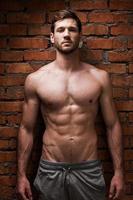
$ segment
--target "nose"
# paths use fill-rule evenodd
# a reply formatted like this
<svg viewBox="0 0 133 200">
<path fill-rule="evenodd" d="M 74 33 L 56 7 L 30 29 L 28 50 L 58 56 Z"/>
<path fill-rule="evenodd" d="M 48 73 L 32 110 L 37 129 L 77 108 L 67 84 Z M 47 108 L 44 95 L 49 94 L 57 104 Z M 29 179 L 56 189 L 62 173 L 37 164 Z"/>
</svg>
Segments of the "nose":
<svg viewBox="0 0 133 200">
<path fill-rule="evenodd" d="M 69 37 L 70 35 L 69 30 L 67 29 L 65 29 L 64 33 L 64 37 Z"/>
</svg>

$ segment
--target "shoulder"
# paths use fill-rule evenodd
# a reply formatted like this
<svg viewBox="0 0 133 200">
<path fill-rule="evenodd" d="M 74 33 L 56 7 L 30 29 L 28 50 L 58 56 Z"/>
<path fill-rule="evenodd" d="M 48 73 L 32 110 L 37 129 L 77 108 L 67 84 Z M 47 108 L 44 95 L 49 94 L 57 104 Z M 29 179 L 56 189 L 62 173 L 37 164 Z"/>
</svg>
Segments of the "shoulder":
<svg viewBox="0 0 133 200">
<path fill-rule="evenodd" d="M 37 86 L 41 79 L 43 76 L 43 78 L 51 71 L 52 63 L 45 65 L 41 67 L 41 68 L 36 71 L 29 74 L 26 78 L 25 82 L 25 86 Z"/>
<path fill-rule="evenodd" d="M 36 71 L 31 73 L 26 77 L 24 86 L 26 94 L 27 93 L 36 93 L 37 91 L 38 86 L 42 85 L 41 84 L 41 80 L 45 78 L 45 76 L 46 78 L 49 72 L 51 67 L 51 63 L 46 65 L 45 65 Z"/>
<path fill-rule="evenodd" d="M 95 67 L 95 66 L 85 63 L 85 67 L 86 69 L 89 73 L 90 74 L 95 78 L 98 80 L 96 81 L 99 81 L 102 85 L 109 81 L 110 79 L 109 73 L 106 71 Z"/>
</svg>

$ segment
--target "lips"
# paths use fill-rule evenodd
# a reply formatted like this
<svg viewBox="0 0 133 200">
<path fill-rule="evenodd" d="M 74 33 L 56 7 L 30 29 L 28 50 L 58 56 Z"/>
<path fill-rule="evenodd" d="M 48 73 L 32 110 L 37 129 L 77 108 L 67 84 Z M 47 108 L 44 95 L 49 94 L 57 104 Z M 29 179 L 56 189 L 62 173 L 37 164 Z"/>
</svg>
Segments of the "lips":
<svg viewBox="0 0 133 200">
<path fill-rule="evenodd" d="M 62 44 L 71 44 L 73 42 L 69 41 L 64 41 L 66 42 L 62 42 Z"/>
</svg>

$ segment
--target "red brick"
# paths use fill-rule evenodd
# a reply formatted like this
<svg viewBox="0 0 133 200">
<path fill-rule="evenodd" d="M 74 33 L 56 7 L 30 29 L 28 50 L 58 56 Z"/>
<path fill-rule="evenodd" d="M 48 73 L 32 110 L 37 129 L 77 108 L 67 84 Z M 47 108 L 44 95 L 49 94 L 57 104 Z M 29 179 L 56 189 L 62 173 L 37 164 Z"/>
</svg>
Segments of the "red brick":
<svg viewBox="0 0 133 200">
<path fill-rule="evenodd" d="M 5 95 L 5 88 L 2 88 L 1 86 L 0 91 L 0 99 L 2 99 Z"/>
<path fill-rule="evenodd" d="M 6 149 L 11 150 L 12 150 L 16 148 L 16 142 L 13 138 L 12 140 L 0 140 L 0 150 L 8 150 Z"/>
<path fill-rule="evenodd" d="M 133 88 L 129 88 L 129 98 L 133 98 Z"/>
<path fill-rule="evenodd" d="M 3 86 L 12 86 L 15 85 L 13 86 L 17 85 L 15 86 L 24 85 L 25 77 L 23 76 L 19 77 L 15 76 L 9 76 L 5 75 L 7 76 L 0 76 L 0 85 Z"/>
<path fill-rule="evenodd" d="M 110 73 L 117 73 L 121 74 L 126 73 L 126 65 L 124 64 L 111 64 L 110 67 Z"/>
<path fill-rule="evenodd" d="M 128 22 L 131 23 L 133 22 L 133 13 L 129 13 L 128 18 Z"/>
<path fill-rule="evenodd" d="M 118 113 L 121 124 L 122 123 L 127 121 L 127 113 L 125 112 L 120 112 Z"/>
<path fill-rule="evenodd" d="M 18 112 L 22 111 L 22 102 L 18 101 L 14 102 L 0 102 L 0 112 Z"/>
<path fill-rule="evenodd" d="M 133 151 L 131 150 L 125 150 L 124 155 L 124 159 L 127 160 L 133 160 Z"/>
<path fill-rule="evenodd" d="M 2 186 L 1 184 L 0 191 L 1 197 L 4 197 L 5 200 L 9 200 L 13 199 L 11 200 L 16 199 L 15 196 L 14 192 L 15 194 L 15 189 L 13 187 L 9 186 Z"/>
<path fill-rule="evenodd" d="M 2 165 L 0 165 L 0 175 L 13 174 L 15 174 L 17 169 L 16 168 L 16 164 L 14 163 L 15 164 L 11 163 L 13 164 L 2 163 Z"/>
<path fill-rule="evenodd" d="M 89 38 L 91 39 L 87 39 L 87 46 L 92 49 L 111 49 L 112 47 L 112 39 L 97 38 Z"/>
<path fill-rule="evenodd" d="M 133 182 L 133 173 L 131 171 L 130 173 L 126 173 L 125 178 L 126 181 L 130 181 Z"/>
<path fill-rule="evenodd" d="M 133 101 L 129 100 L 127 101 L 120 101 L 116 102 L 117 109 L 120 111 L 133 111 Z"/>
<path fill-rule="evenodd" d="M 50 27 L 52 27 L 48 24 L 44 24 L 46 25 L 41 26 L 43 25 L 36 25 L 28 26 L 28 35 L 50 35 L 51 30 Z"/>
<path fill-rule="evenodd" d="M 12 162 L 16 161 L 16 152 L 14 151 L 9 152 L 11 151 L 3 151 L 5 152 L 0 152 L 0 162 Z"/>
<path fill-rule="evenodd" d="M 99 0 L 101 1 L 97 0 L 93 1 L 91 0 L 87 0 L 81 1 L 83 0 L 74 1 L 76 0 L 71 0 L 70 3 L 70 5 L 72 9 L 85 10 L 100 9 L 105 9 L 109 6 L 107 6 L 107 2 L 104 0 Z"/>
<path fill-rule="evenodd" d="M 127 161 L 125 161 L 125 170 L 127 171 L 128 170 L 132 170 L 133 168 L 133 162 Z"/>
<path fill-rule="evenodd" d="M 8 25 L 6 24 L 2 24 L 4 25 L 0 25 L 0 35 L 5 35 L 3 36 L 8 35 L 17 35 L 15 36 L 22 35 L 26 35 L 27 33 L 27 29 L 26 25 L 18 24 L 12 24 Z"/>
<path fill-rule="evenodd" d="M 13 48 L 17 49 L 16 48 L 20 49 L 35 48 L 47 48 L 48 46 L 48 40 L 41 38 L 33 37 L 35 38 L 13 38 L 9 40 L 9 47 Z"/>
<path fill-rule="evenodd" d="M 110 51 L 109 54 L 109 61 L 116 62 L 123 62 L 126 61 L 124 62 L 132 61 L 133 59 L 133 52 L 132 51 L 124 52 L 120 52 Z"/>
<path fill-rule="evenodd" d="M 1 98 L 1 100 L 6 99 L 12 100 L 13 99 L 23 99 L 24 97 L 24 93 L 23 88 L 18 88 L 12 87 L 14 88 L 10 87 L 8 88 L 7 88 L 6 92 Z"/>
<path fill-rule="evenodd" d="M 131 112 L 128 114 L 129 120 L 129 122 L 133 122 L 133 112 Z"/>
<path fill-rule="evenodd" d="M 3 0 L 5 1 L 0 1 L 0 10 L 5 11 L 14 11 L 23 10 L 24 8 L 24 4 L 20 1 L 13 0 L 9 1 L 7 0 Z"/>
<path fill-rule="evenodd" d="M 77 16 L 78 16 L 82 23 L 84 23 L 88 22 L 88 13 L 84 12 L 75 12 Z"/>
<path fill-rule="evenodd" d="M 128 48 L 133 48 L 133 39 L 131 38 L 132 39 L 128 39 Z"/>
<path fill-rule="evenodd" d="M 80 56 L 82 61 L 91 62 L 97 62 L 102 60 L 103 52 L 102 50 L 85 50 L 84 52 L 84 50 L 80 52 Z"/>
<path fill-rule="evenodd" d="M 124 98 L 128 97 L 128 90 L 127 90 L 123 88 L 113 88 L 113 97 L 116 98 Z"/>
<path fill-rule="evenodd" d="M 29 73 L 33 72 L 33 69 L 29 63 L 12 63 L 8 65 L 7 64 L 6 71 L 8 73 Z"/>
<path fill-rule="evenodd" d="M 65 9 L 65 1 L 59 0 L 52 0 L 52 2 L 50 1 L 38 1 L 34 0 L 32 1 L 28 1 L 26 2 L 26 6 L 28 9 L 29 10 L 34 10 L 39 9 L 37 10 L 41 10 L 45 11 L 43 10 L 49 10 L 47 11 L 52 10 L 54 11 L 55 10 L 60 10 Z"/>
<path fill-rule="evenodd" d="M 123 137 L 123 140 L 124 148 L 132 148 L 131 143 L 132 138 L 133 140 L 132 136 L 127 136 L 127 135 Z"/>
<path fill-rule="evenodd" d="M 133 135 L 130 141 L 130 148 L 133 148 Z"/>
<path fill-rule="evenodd" d="M 109 73 L 120 74 L 126 73 L 127 72 L 126 68 L 126 64 L 121 64 L 116 63 L 112 64 L 100 64 L 96 65 L 97 67 L 106 71 Z"/>
<path fill-rule="evenodd" d="M 3 126 L 1 127 L 0 128 L 0 137 L 3 138 L 10 138 L 18 136 L 17 135 L 18 129 L 13 127 L 8 127 L 4 126 L 6 127 Z"/>
<path fill-rule="evenodd" d="M 17 113 L 16 115 L 14 114 L 15 115 L 11 114 L 7 116 L 6 115 L 6 120 L 8 124 L 9 125 L 20 124 L 22 116 L 22 114 Z"/>
<path fill-rule="evenodd" d="M 114 0 L 110 0 L 110 9 L 113 9 L 118 10 L 116 9 L 121 10 L 132 10 L 133 8 L 133 4 L 132 0 L 125 0 L 127 1 L 123 0 L 116 0 L 118 1 Z"/>
<path fill-rule="evenodd" d="M 126 12 L 120 11 L 122 12 L 118 11 L 120 12 L 116 11 L 111 13 L 113 14 L 113 22 L 116 22 L 114 23 L 119 22 L 123 22 L 128 23 L 129 17 L 130 19 L 130 14 L 129 16 L 128 12 Z"/>
<path fill-rule="evenodd" d="M 51 23 L 53 18 L 56 13 L 57 12 L 49 12 L 47 16 L 48 23 Z M 76 13 L 76 12 L 75 11 L 75 13 Z"/>
<path fill-rule="evenodd" d="M 34 51 L 25 51 L 24 54 L 24 60 L 29 61 L 27 60 L 31 61 L 30 60 L 34 61 L 32 60 L 38 60 L 36 61 L 41 60 L 53 60 L 55 57 L 55 51 L 40 51 L 42 52 Z"/>
<path fill-rule="evenodd" d="M 4 74 L 5 70 L 5 64 L 3 63 L 1 64 L 0 65 L 0 74 Z"/>
<path fill-rule="evenodd" d="M 122 39 L 118 37 L 119 38 L 115 37 L 113 40 L 112 47 L 113 45 L 113 49 L 120 49 L 118 50 L 122 49 L 126 49 L 127 47 L 127 43 L 126 39 Z"/>
<path fill-rule="evenodd" d="M 122 130 L 124 135 L 131 135 L 132 137 L 133 130 L 133 126 L 131 125 L 121 124 L 122 126 Z"/>
<path fill-rule="evenodd" d="M 103 38 L 89 38 L 91 39 L 87 39 L 87 45 L 89 48 L 96 49 L 109 49 L 120 48 L 118 49 L 122 48 L 125 48 L 126 46 L 126 41 L 123 40 L 118 38 L 107 38 L 109 39 Z"/>
<path fill-rule="evenodd" d="M 3 61 L 7 61 L 5 62 L 10 61 L 23 61 L 23 52 L 21 51 L 22 52 L 18 51 L 12 51 L 14 50 L 10 51 L 1 51 L 0 54 L 0 60 Z"/>
<path fill-rule="evenodd" d="M 7 23 L 22 23 L 26 24 L 25 23 L 27 24 L 34 23 L 32 24 L 36 23 L 34 24 L 39 23 L 45 23 L 45 14 L 44 12 L 40 13 L 42 12 L 33 12 L 27 13 L 29 12 L 23 13 L 24 12 L 20 13 L 21 12 L 17 13 L 9 13 L 7 16 Z"/>
<path fill-rule="evenodd" d="M 132 75 L 128 75 L 130 76 L 127 76 L 127 80 L 129 87 L 132 87 L 133 85 L 133 76 Z"/>
<path fill-rule="evenodd" d="M 4 185 L 9 186 L 15 186 L 16 181 L 16 177 L 14 176 L 0 176 L 0 184 L 4 186 Z"/>
<path fill-rule="evenodd" d="M 2 115 L 0 117 L 0 124 L 2 125 L 6 124 L 6 117 Z"/>
<path fill-rule="evenodd" d="M 111 34 L 114 35 L 121 35 L 130 36 L 131 35 L 132 37 L 133 33 L 133 26 L 129 24 L 121 24 L 113 26 L 111 28 Z"/>
<path fill-rule="evenodd" d="M 83 34 L 84 35 L 107 35 L 108 33 L 108 26 L 104 25 L 90 24 L 88 25 L 83 25 L 83 32 L 82 30 Z"/>
<path fill-rule="evenodd" d="M 89 15 L 89 22 L 93 22 L 97 23 L 98 22 L 105 22 L 109 23 L 114 21 L 113 16 L 114 15 L 110 12 L 91 12 Z"/>
<path fill-rule="evenodd" d="M 127 76 L 119 75 L 120 76 L 116 75 L 112 75 L 111 77 L 112 83 L 113 86 L 122 87 L 124 88 L 129 86 L 128 77 Z"/>
<path fill-rule="evenodd" d="M 3 48 L 7 48 L 7 40 L 3 38 L 1 39 L 0 40 L 0 49 Z"/>
</svg>

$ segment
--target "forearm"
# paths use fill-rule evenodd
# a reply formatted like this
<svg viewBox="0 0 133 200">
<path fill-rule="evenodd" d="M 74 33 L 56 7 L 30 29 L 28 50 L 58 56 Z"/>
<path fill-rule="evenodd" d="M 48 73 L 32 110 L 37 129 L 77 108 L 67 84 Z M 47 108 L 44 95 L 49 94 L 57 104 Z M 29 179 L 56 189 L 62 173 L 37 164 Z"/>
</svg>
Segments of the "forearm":
<svg viewBox="0 0 133 200">
<path fill-rule="evenodd" d="M 107 129 L 107 135 L 109 147 L 111 154 L 113 162 L 114 168 L 114 172 L 117 173 L 123 173 L 123 143 L 121 127 L 120 126 L 119 121 L 116 121 L 116 122 L 112 127 Z"/>
<path fill-rule="evenodd" d="M 26 176 L 26 171 L 27 165 L 31 152 L 33 144 L 33 133 L 30 132 L 23 128 L 20 128 L 18 136 L 18 156 L 17 154 L 18 158 L 18 168 L 17 175 L 20 176 Z"/>
</svg>

